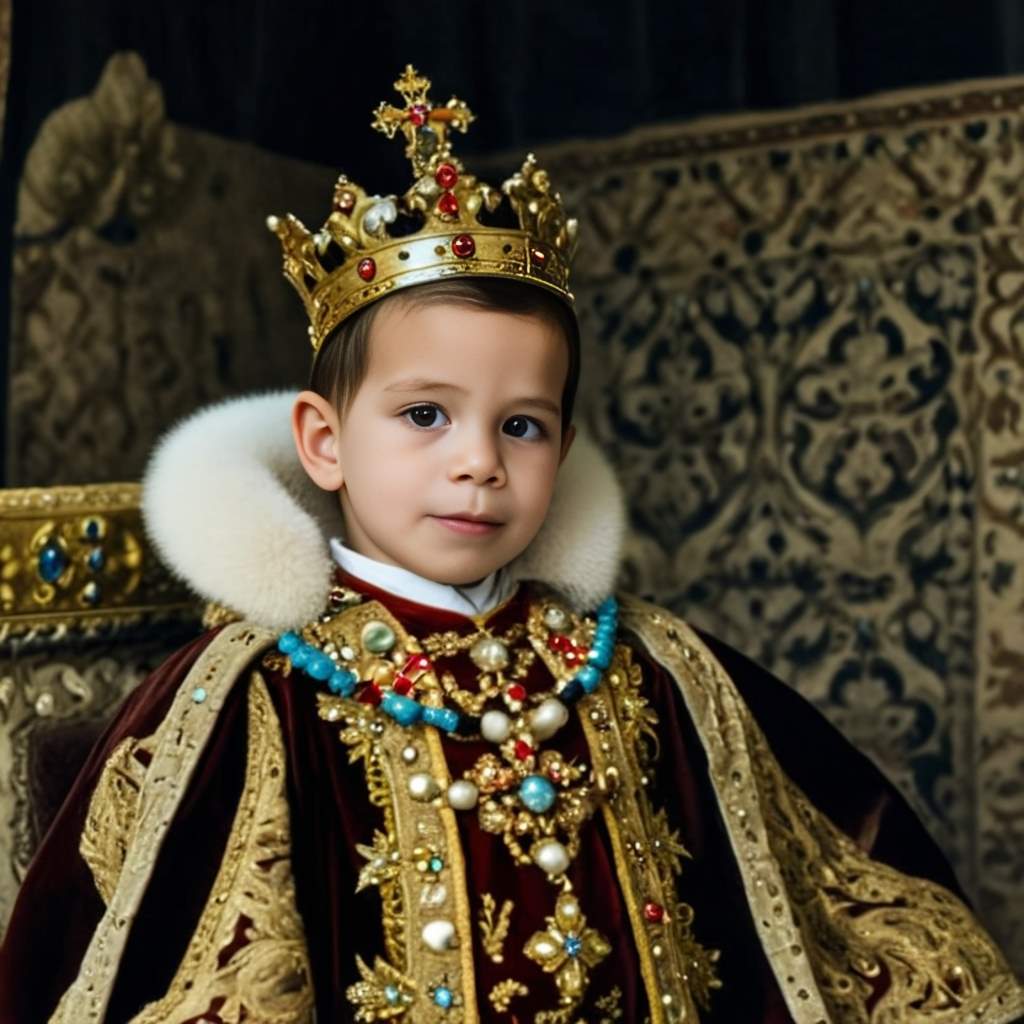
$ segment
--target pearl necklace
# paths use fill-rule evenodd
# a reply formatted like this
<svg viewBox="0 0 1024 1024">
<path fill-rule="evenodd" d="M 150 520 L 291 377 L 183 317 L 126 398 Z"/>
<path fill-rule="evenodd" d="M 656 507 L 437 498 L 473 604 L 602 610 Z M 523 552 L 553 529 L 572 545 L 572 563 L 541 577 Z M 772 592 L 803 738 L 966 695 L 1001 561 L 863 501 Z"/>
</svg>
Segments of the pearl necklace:
<svg viewBox="0 0 1024 1024">
<path fill-rule="evenodd" d="M 598 609 L 593 644 L 586 657 L 587 662 L 551 696 L 538 706 L 531 715 L 531 725 L 538 739 L 550 738 L 567 720 L 569 708 L 583 696 L 596 690 L 611 661 L 618 624 L 618 605 L 614 596 L 608 596 Z M 460 713 L 452 708 L 427 706 L 393 687 L 380 694 L 380 708 L 400 725 L 407 728 L 422 723 L 452 734 L 473 735 L 478 733 L 491 742 L 502 743 L 508 736 L 509 721 L 504 712 L 493 710 L 479 716 Z M 277 646 L 279 651 L 290 659 L 291 667 L 319 682 L 325 682 L 331 693 L 344 697 L 352 697 L 360 681 L 350 669 L 339 667 L 333 659 L 292 631 L 281 634 Z M 363 645 L 370 651 L 389 649 L 394 641 L 391 628 L 380 622 L 377 630 L 366 629 L 362 638 Z M 413 654 L 403 672 L 428 671 L 430 660 L 424 654 Z M 478 644 L 481 655 L 493 660 L 500 654 L 493 646 L 501 642 L 492 639 Z"/>
</svg>

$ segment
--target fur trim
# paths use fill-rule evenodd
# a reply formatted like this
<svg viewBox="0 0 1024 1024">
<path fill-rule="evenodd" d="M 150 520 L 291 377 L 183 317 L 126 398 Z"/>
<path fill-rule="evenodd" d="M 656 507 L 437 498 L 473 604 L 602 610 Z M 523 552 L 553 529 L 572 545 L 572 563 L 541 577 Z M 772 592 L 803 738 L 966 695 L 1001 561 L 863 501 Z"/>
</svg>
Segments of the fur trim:
<svg viewBox="0 0 1024 1024">
<path fill-rule="evenodd" d="M 143 513 L 148 534 L 163 561 L 202 598 L 229 607 L 255 623 L 274 629 L 294 628 L 315 619 L 326 606 L 334 568 L 326 540 L 342 531 L 336 495 L 319 490 L 306 476 L 296 456 L 289 424 L 294 392 L 279 392 L 227 401 L 201 410 L 172 429 L 158 444 L 143 480 Z M 549 516 L 531 546 L 507 568 L 514 580 L 533 580 L 554 587 L 579 609 L 592 608 L 615 587 L 625 527 L 625 513 L 621 492 L 609 465 L 589 438 L 580 435 L 560 470 Z"/>
</svg>

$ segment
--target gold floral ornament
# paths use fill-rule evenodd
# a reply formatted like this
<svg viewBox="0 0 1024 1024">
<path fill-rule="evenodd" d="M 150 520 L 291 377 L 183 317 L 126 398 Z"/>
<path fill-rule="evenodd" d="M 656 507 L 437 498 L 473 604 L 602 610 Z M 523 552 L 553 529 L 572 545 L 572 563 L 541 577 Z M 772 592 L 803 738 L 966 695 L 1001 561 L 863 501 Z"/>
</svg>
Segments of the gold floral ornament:
<svg viewBox="0 0 1024 1024">
<path fill-rule="evenodd" d="M 402 197 L 373 195 L 343 175 L 336 181 L 329 218 L 313 233 L 292 214 L 269 217 L 267 223 L 282 243 L 284 274 L 299 293 L 309 318 L 309 335 L 315 352 L 338 325 L 359 309 L 400 288 L 465 275 L 522 280 L 554 293 L 572 306 L 568 272 L 577 236 L 577 221 L 567 216 L 548 176 L 530 155 L 518 172 L 497 190 L 470 175 L 452 149 L 452 131 L 465 133 L 474 118 L 465 102 L 454 97 L 440 105 L 429 99 L 431 83 L 410 65 L 394 84 L 405 105 L 379 104 L 371 126 L 391 138 L 402 135 L 415 180 Z M 519 228 L 496 227 L 491 217 L 506 199 Z"/>
<path fill-rule="evenodd" d="M 589 979 L 589 971 L 603 960 L 611 952 L 611 945 L 597 930 L 588 927 L 576 897 L 570 893 L 564 893 L 557 898 L 554 915 L 546 919 L 548 929 L 534 933 L 524 948 L 524 953 L 547 973 L 553 973 L 560 995 L 560 1003 L 565 1007 L 575 1006 L 583 998 Z"/>
<path fill-rule="evenodd" d="M 356 1009 L 355 1019 L 360 1022 L 386 1021 L 404 1016 L 414 1000 L 415 992 L 413 982 L 384 960 L 377 957 L 372 970 L 358 955 L 356 959 L 361 980 L 348 988 L 346 996 Z"/>
</svg>

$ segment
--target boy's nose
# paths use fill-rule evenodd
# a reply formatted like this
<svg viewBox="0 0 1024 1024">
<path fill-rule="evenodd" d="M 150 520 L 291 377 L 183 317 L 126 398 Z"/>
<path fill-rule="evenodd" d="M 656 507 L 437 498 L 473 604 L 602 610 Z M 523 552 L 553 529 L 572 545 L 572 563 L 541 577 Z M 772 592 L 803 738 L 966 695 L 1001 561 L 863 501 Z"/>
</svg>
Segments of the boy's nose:
<svg viewBox="0 0 1024 1024">
<path fill-rule="evenodd" d="M 465 438 L 465 443 L 460 445 L 451 466 L 452 480 L 473 482 L 478 485 L 502 486 L 505 481 L 505 471 L 497 444 L 492 439 L 479 436 Z"/>
</svg>

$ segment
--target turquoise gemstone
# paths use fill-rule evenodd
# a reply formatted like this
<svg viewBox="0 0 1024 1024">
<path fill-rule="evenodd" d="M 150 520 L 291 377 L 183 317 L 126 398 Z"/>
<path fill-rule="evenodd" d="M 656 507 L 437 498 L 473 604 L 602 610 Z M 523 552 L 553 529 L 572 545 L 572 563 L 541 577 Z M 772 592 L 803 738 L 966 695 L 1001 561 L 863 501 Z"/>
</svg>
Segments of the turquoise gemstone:
<svg viewBox="0 0 1024 1024">
<path fill-rule="evenodd" d="M 287 655 L 291 654 L 300 646 L 301 641 L 298 635 L 293 632 L 286 632 L 279 638 L 278 645 L 279 651 Z"/>
<path fill-rule="evenodd" d="M 399 988 L 392 984 L 385 986 L 384 992 L 386 1000 L 390 1006 L 397 1005 L 400 1000 L 401 996 Z"/>
<path fill-rule="evenodd" d="M 564 940 L 563 947 L 565 951 L 570 957 L 574 958 L 578 956 L 582 949 L 582 942 L 578 937 L 571 935 Z"/>
<path fill-rule="evenodd" d="M 313 649 L 304 644 L 300 643 L 298 647 L 291 653 L 290 657 L 293 668 L 299 670 L 304 670 L 310 656 L 313 652 Z"/>
<path fill-rule="evenodd" d="M 587 693 L 593 692 L 597 687 L 600 681 L 601 673 L 594 665 L 588 665 L 581 668 L 575 677 Z"/>
<path fill-rule="evenodd" d="M 454 999 L 452 991 L 447 986 L 438 986 L 433 993 L 433 1000 L 436 1005 L 443 1009 L 448 1009 L 453 1005 Z"/>
<path fill-rule="evenodd" d="M 438 856 L 434 856 L 429 859 L 428 866 L 430 871 L 435 874 L 439 873 L 444 868 L 444 862 L 442 858 Z"/>
<path fill-rule="evenodd" d="M 330 677 L 329 684 L 329 688 L 331 692 L 346 697 L 351 695 L 355 688 L 356 680 L 356 676 L 350 671 L 343 669 L 339 669 L 334 671 Z"/>
<path fill-rule="evenodd" d="M 421 717 L 423 710 L 417 701 L 390 691 L 383 695 L 381 706 L 386 713 L 396 720 L 400 725 L 408 727 L 416 723 Z"/>
<path fill-rule="evenodd" d="M 440 729 L 447 732 L 454 732 L 458 727 L 460 719 L 458 712 L 447 708 L 435 708 L 425 707 L 423 711 L 423 720 L 426 724 Z"/>
<path fill-rule="evenodd" d="M 306 673 L 314 679 L 320 681 L 325 681 L 330 678 L 334 670 L 334 663 L 329 657 L 319 652 L 310 654 L 305 667 Z"/>
<path fill-rule="evenodd" d="M 198 704 L 203 703 L 207 697 L 207 692 L 203 687 L 198 687 L 192 691 L 192 701 Z"/>
<path fill-rule="evenodd" d="M 556 798 L 556 791 L 553 785 L 547 778 L 537 775 L 531 775 L 526 777 L 520 785 L 519 794 L 522 803 L 531 811 L 535 813 L 543 813 L 550 809 Z"/>
<path fill-rule="evenodd" d="M 364 626 L 361 633 L 362 646 L 367 650 L 374 653 L 386 653 L 394 646 L 396 638 L 392 629 L 385 622 L 374 620 Z"/>
<path fill-rule="evenodd" d="M 38 554 L 37 569 L 39 576 L 47 583 L 54 583 L 61 577 L 68 565 L 68 558 L 62 546 L 55 541 L 49 541 Z"/>
</svg>

